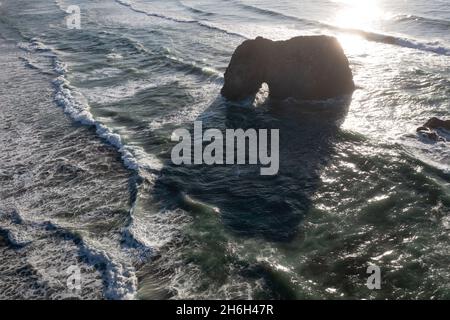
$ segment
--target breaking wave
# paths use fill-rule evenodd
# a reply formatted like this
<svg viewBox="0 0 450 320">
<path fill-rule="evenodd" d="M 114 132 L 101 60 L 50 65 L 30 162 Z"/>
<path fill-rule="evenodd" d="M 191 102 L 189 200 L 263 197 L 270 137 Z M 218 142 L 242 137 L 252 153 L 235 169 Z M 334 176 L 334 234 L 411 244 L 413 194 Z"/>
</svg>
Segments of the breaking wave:
<svg viewBox="0 0 450 320">
<path fill-rule="evenodd" d="M 148 245 L 148 241 L 139 238 L 135 231 L 135 204 L 140 182 L 146 176 L 161 169 L 161 165 L 158 160 L 152 159 L 143 151 L 138 148 L 127 146 L 119 135 L 100 122 L 95 120 L 89 110 L 89 106 L 82 95 L 74 89 L 66 78 L 67 66 L 59 60 L 55 52 L 34 37 L 29 44 L 20 43 L 18 47 L 31 53 L 37 53 L 44 51 L 51 54 L 45 56 L 52 58 L 53 72 L 57 77 L 52 81 L 55 89 L 54 100 L 71 119 L 84 125 L 93 126 L 96 130 L 97 135 L 105 140 L 120 152 L 124 166 L 136 172 L 137 177 L 132 193 L 134 198 L 132 207 L 129 213 L 129 220 L 122 232 L 123 241 L 121 251 L 113 253 L 101 249 L 87 240 L 52 222 L 47 221 L 44 227 L 58 230 L 72 237 L 80 248 L 80 254 L 88 259 L 93 265 L 101 263 L 107 267 L 103 274 L 106 285 L 104 296 L 109 299 L 129 299 L 134 298 L 137 288 L 137 281 L 132 262 L 119 257 L 130 250 L 137 250 L 136 259 L 141 261 L 150 258 L 154 249 Z M 13 246 L 24 246 L 30 237 L 30 233 L 24 232 L 17 234 L 13 230 L 2 227 L 2 233 L 6 235 Z M 47 74 L 52 74 L 45 71 L 45 65 L 40 65 L 29 58 L 21 57 L 26 66 Z M 20 215 L 16 214 L 15 221 L 23 221 L 19 225 L 29 224 Z M 33 229 L 42 227 L 33 222 Z"/>
<path fill-rule="evenodd" d="M 160 13 L 153 12 L 136 7 L 136 6 L 132 1 L 128 0 L 116 0 L 119 4 L 123 5 L 136 12 L 163 19 L 180 23 L 194 23 L 206 28 L 224 33 L 231 35 L 237 36 L 243 38 L 247 38 L 247 36 L 243 34 L 236 32 L 231 31 L 224 28 L 219 27 L 209 22 L 196 20 L 197 19 L 189 19 L 181 17 L 176 17 L 170 16 Z"/>
</svg>

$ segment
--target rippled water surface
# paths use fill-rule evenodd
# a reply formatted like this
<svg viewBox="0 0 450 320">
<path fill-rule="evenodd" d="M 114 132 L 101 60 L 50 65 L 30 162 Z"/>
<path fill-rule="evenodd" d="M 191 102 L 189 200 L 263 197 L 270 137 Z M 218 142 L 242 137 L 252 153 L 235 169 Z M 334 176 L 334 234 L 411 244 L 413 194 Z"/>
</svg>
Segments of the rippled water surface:
<svg viewBox="0 0 450 320">
<path fill-rule="evenodd" d="M 431 143 L 416 136 L 415 129 L 431 117 L 448 118 L 450 109 L 450 7 L 447 1 L 379 1 L 327 0 L 314 1 L 186 0 L 37 1 L 2 1 L 0 7 L 1 63 L 7 72 L 1 76 L 0 105 L 0 248 L 1 262 L 0 297 L 64 297 L 67 290 L 54 279 L 65 282 L 67 266 L 80 265 L 83 275 L 82 298 L 208 298 L 357 299 L 450 298 L 450 209 L 450 142 Z M 324 102 L 274 102 L 260 93 L 256 100 L 232 105 L 220 97 L 224 71 L 235 48 L 246 39 L 262 36 L 276 40 L 311 34 L 335 35 L 347 53 L 358 89 L 351 96 Z M 183 127 L 191 131 L 195 120 L 202 120 L 204 129 L 257 128 L 280 129 L 280 170 L 277 176 L 259 176 L 259 165 L 174 166 L 170 159 L 172 131 Z M 69 30 L 64 21 L 68 5 L 78 5 L 81 10 L 81 30 Z M 366 268 L 373 263 L 382 270 L 381 290 L 368 290 Z"/>
</svg>

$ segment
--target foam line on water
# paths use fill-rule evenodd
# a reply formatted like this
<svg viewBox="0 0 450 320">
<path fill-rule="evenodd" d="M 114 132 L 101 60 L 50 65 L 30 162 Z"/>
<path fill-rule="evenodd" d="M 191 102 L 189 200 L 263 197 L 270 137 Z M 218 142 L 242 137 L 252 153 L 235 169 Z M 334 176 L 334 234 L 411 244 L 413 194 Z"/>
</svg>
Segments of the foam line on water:
<svg viewBox="0 0 450 320">
<path fill-rule="evenodd" d="M 140 148 L 130 147 L 123 143 L 121 136 L 113 131 L 101 122 L 95 120 L 89 110 L 89 106 L 82 95 L 74 89 L 66 78 L 67 66 L 59 60 L 55 52 L 37 39 L 31 39 L 29 44 L 20 44 L 19 47 L 30 53 L 37 53 L 46 52 L 46 57 L 51 58 L 54 74 L 58 75 L 52 82 L 55 89 L 55 101 L 71 119 L 84 125 L 95 127 L 97 135 L 105 140 L 119 151 L 124 165 L 129 169 L 135 171 L 138 177 L 158 172 L 162 168 L 162 164 L 155 158 L 151 158 Z M 105 295 L 112 299 L 129 299 L 134 297 L 137 289 L 137 283 L 131 263 L 127 266 L 115 261 L 117 257 L 110 256 L 108 252 L 97 248 L 94 244 L 89 244 L 87 239 L 82 239 L 81 252 L 84 256 L 88 257 L 90 261 L 107 262 L 107 269 L 105 273 L 107 284 Z M 137 259 L 141 261 L 146 260 L 152 255 L 153 248 L 147 246 L 145 239 L 139 239 L 133 230 L 134 226 L 134 202 L 129 212 L 131 222 L 123 228 L 122 233 L 123 244 L 121 249 L 125 251 L 138 250 Z M 26 244 L 27 240 L 16 237 L 9 232 L 5 231 L 12 242 L 22 245 Z M 33 69 L 45 73 L 45 66 L 39 66 L 33 65 Z M 23 58 L 25 65 L 31 64 L 29 59 Z M 139 181 L 135 187 L 135 193 L 138 193 Z"/>
<path fill-rule="evenodd" d="M 193 24 L 191 23 L 197 24 L 203 27 L 223 33 L 247 39 L 248 37 L 244 34 L 228 30 L 215 25 L 209 22 L 193 19 L 189 19 L 178 17 L 173 17 L 163 14 L 149 11 L 137 7 L 136 4 L 129 0 L 116 0 L 116 2 L 120 4 L 129 8 L 129 9 L 138 13 L 146 14 L 147 16 L 151 16 L 171 21 L 181 23 L 188 23 Z"/>
<path fill-rule="evenodd" d="M 40 238 L 45 237 L 51 234 L 57 235 L 66 241 L 72 241 L 78 248 L 79 254 L 87 260 L 91 266 L 96 266 L 100 265 L 106 267 L 102 271 L 102 275 L 105 281 L 104 295 L 106 299 L 134 299 L 137 288 L 137 278 L 134 269 L 131 264 L 117 257 L 112 257 L 113 253 L 94 245 L 92 241 L 84 239 L 82 236 L 59 224 L 58 223 L 44 220 L 40 221 L 38 216 L 35 220 L 29 220 L 29 217 L 22 217 L 18 211 L 3 214 L 0 220 L 0 230 L 7 234 L 7 238 L 13 247 L 21 248 L 30 244 L 34 238 Z"/>
</svg>

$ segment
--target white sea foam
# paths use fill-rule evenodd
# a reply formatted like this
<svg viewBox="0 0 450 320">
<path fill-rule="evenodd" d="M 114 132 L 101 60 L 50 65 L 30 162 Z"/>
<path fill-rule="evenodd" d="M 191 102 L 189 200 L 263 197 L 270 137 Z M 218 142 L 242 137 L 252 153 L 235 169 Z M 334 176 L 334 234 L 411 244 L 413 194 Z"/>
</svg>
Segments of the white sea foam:
<svg viewBox="0 0 450 320">
<path fill-rule="evenodd" d="M 105 104 L 120 101 L 134 96 L 138 93 L 144 91 L 148 89 L 156 88 L 171 82 L 175 80 L 175 77 L 166 79 L 162 81 L 153 82 L 150 80 L 146 80 L 128 81 L 125 83 L 117 86 L 111 87 L 102 87 L 82 88 L 83 94 L 91 103 Z"/>
<path fill-rule="evenodd" d="M 72 88 L 71 87 L 69 81 L 65 78 L 64 73 L 66 69 L 60 62 L 56 60 L 55 65 L 55 69 L 63 74 L 56 78 L 53 82 L 56 90 L 55 99 L 58 105 L 62 107 L 65 113 L 69 115 L 72 119 L 85 125 L 95 126 L 97 135 L 105 140 L 118 149 L 121 154 L 122 161 L 126 167 L 132 170 L 139 170 L 139 164 L 134 155 L 133 148 L 128 146 L 123 143 L 121 136 L 100 122 L 96 121 L 90 111 L 89 106 L 82 95 Z"/>
<path fill-rule="evenodd" d="M 137 279 L 133 266 L 123 256 L 125 252 L 119 252 L 120 248 L 113 245 L 108 246 L 107 242 L 100 243 L 85 237 L 80 240 L 79 235 L 73 233 L 70 226 L 66 227 L 54 221 L 50 222 L 40 216 L 21 214 L 16 210 L 9 214 L 4 214 L 0 220 L 0 228 L 7 231 L 8 239 L 13 245 L 21 247 L 33 244 L 36 239 L 45 243 L 40 250 L 29 250 L 27 257 L 27 262 L 34 267 L 44 281 L 50 282 L 54 281 L 62 274 L 65 279 L 65 269 L 71 264 L 77 262 L 77 258 L 70 255 L 80 253 L 92 266 L 103 265 L 106 269 L 102 272 L 106 285 L 103 293 L 106 299 L 133 299 L 137 288 Z M 53 260 L 55 256 L 59 257 L 56 269 Z M 88 283 L 87 274 L 83 272 L 84 283 Z M 53 240 L 57 235 L 62 240 Z M 43 255 L 43 251 L 48 252 Z"/>
<path fill-rule="evenodd" d="M 96 127 L 96 132 L 98 136 L 106 140 L 120 152 L 123 163 L 129 169 L 138 171 L 142 168 L 153 170 L 160 170 L 162 166 L 161 162 L 155 157 L 146 153 L 143 149 L 136 146 L 129 146 L 123 143 L 122 137 L 104 124 L 94 119 L 85 96 L 73 88 L 65 77 L 68 67 L 58 59 L 55 53 L 52 56 L 54 70 L 59 76 L 52 81 L 55 88 L 55 100 L 59 106 L 63 108 L 64 112 L 70 116 L 74 120 L 82 124 Z M 149 88 L 156 87 L 162 83 L 148 83 L 143 81 L 134 84 L 134 89 L 128 92 L 128 96 L 134 95 L 138 91 Z M 40 43 L 37 45 L 23 46 L 28 50 L 34 50 L 35 46 L 50 51 L 52 50 L 34 38 L 33 42 Z M 120 92 L 122 98 L 124 93 L 130 90 L 131 83 L 127 83 Z M 114 88 L 108 91 L 104 94 L 108 97 L 108 93 L 114 92 L 118 88 Z M 165 80 L 168 82 L 174 80 L 171 78 Z M 116 95 L 112 98 L 118 98 Z"/>
<path fill-rule="evenodd" d="M 36 38 L 33 38 L 29 41 L 31 42 L 19 42 L 18 45 L 19 48 L 30 52 L 37 51 L 46 51 L 51 52 L 51 49 L 45 45 Z"/>
<path fill-rule="evenodd" d="M 153 250 L 149 245 L 156 243 L 153 237 L 151 242 L 147 240 L 151 234 L 148 228 L 145 233 L 141 232 L 142 228 L 134 220 L 134 204 L 130 214 L 131 223 L 123 230 L 122 234 L 124 245 L 110 245 L 106 247 L 104 242 L 96 242 L 88 237 L 82 239 L 79 245 L 81 253 L 94 265 L 99 263 L 106 265 L 106 269 L 103 273 L 106 285 L 104 292 L 105 296 L 110 299 L 133 299 L 137 289 L 137 281 L 132 261 L 143 261 L 149 258 Z M 55 101 L 64 111 L 73 120 L 82 124 L 95 127 L 97 135 L 119 150 L 123 162 L 126 167 L 137 172 L 137 174 L 149 174 L 142 171 L 160 171 L 163 165 L 157 158 L 147 154 L 142 148 L 126 145 L 123 141 L 122 137 L 104 124 L 96 120 L 90 111 L 89 105 L 86 99 L 79 91 L 72 87 L 65 76 L 68 68 L 65 64 L 61 62 L 52 50 L 34 38 L 29 45 L 20 44 L 21 48 L 31 53 L 37 53 L 43 51 L 52 53 L 46 56 L 51 58 L 54 72 L 58 75 L 53 81 L 55 89 Z M 29 243 L 33 238 L 33 232 L 17 233 L 13 227 L 9 226 L 8 236 L 12 242 L 19 246 Z M 53 227 L 59 229 L 66 228 L 58 225 L 52 220 Z M 45 65 L 39 67 L 40 71 L 45 71 Z M 30 60 L 23 59 L 25 62 L 31 64 Z M 162 234 L 153 232 L 153 236 L 157 234 L 162 237 Z"/>
<path fill-rule="evenodd" d="M 402 145 L 404 150 L 411 156 L 430 166 L 447 173 L 450 173 L 450 139 L 447 142 L 443 141 L 433 141 L 416 134 L 410 134 L 401 136 L 399 141 Z M 438 133 L 442 135 L 446 138 L 450 138 L 441 131 Z"/>
<path fill-rule="evenodd" d="M 196 90 L 192 90 L 190 94 L 198 103 L 190 104 L 181 110 L 178 110 L 158 119 L 152 120 L 148 126 L 153 130 L 158 129 L 168 124 L 179 124 L 193 121 L 201 116 L 207 109 L 213 102 L 217 97 L 217 95 L 220 91 L 221 84 L 216 82 L 211 82 Z"/>
<path fill-rule="evenodd" d="M 117 68 L 111 67 L 105 67 L 103 68 L 91 70 L 87 70 L 82 72 L 74 72 L 73 74 L 81 81 L 91 81 L 104 80 L 112 77 L 116 77 L 121 75 L 123 71 Z"/>
<path fill-rule="evenodd" d="M 403 47 L 414 49 L 422 51 L 426 51 L 442 55 L 450 56 L 450 48 L 447 48 L 437 43 L 422 43 L 418 41 L 407 39 L 399 38 L 396 40 L 396 44 Z"/>
<path fill-rule="evenodd" d="M 111 53 L 106 56 L 108 58 L 106 59 L 113 60 L 119 60 L 123 58 L 123 56 L 121 54 L 117 53 Z"/>
</svg>

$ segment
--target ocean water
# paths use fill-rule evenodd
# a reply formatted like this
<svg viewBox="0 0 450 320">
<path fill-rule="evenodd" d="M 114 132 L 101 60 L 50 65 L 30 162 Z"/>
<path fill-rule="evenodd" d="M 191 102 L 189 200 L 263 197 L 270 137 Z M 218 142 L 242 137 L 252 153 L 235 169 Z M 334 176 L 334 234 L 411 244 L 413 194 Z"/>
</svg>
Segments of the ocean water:
<svg viewBox="0 0 450 320">
<path fill-rule="evenodd" d="M 206 298 L 247 299 L 450 299 L 450 142 L 431 142 L 416 136 L 415 129 L 431 117 L 448 118 L 450 110 L 450 7 L 448 1 L 322 0 L 310 1 L 228 0 L 97 0 L 15 1 L 3 0 L 0 5 L 0 63 L 2 67 L 0 97 L 0 298 L 70 298 L 66 284 L 67 268 L 74 265 L 81 269 L 81 290 L 76 297 L 87 299 L 199 299 Z M 232 105 L 220 97 L 223 75 L 234 49 L 246 39 L 262 36 L 276 40 L 311 34 L 336 35 L 348 56 L 357 88 L 353 96 L 322 102 L 274 102 L 267 98 L 267 87 L 254 100 Z M 174 166 L 170 159 L 172 131 L 181 128 L 192 130 L 194 121 L 201 120 L 204 128 L 271 128 L 280 130 L 280 170 L 277 176 L 259 176 L 259 166 L 240 165 L 214 166 L 201 165 Z M 381 268 L 381 290 L 367 289 L 367 266 L 374 264 Z M 65 20 L 69 5 L 78 5 L 81 11 L 81 29 L 68 29 Z"/>
</svg>

